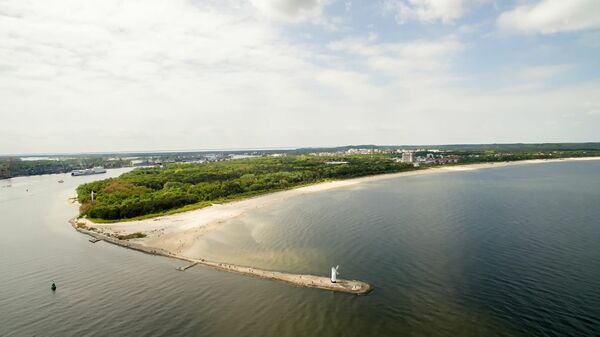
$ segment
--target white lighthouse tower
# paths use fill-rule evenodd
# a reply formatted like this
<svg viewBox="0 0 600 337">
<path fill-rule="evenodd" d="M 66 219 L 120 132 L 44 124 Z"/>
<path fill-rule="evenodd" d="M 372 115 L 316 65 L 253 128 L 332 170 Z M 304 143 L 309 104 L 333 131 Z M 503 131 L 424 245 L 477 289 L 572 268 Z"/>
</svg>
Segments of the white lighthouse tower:
<svg viewBox="0 0 600 337">
<path fill-rule="evenodd" d="M 337 275 L 339 275 L 339 273 L 338 271 L 339 265 L 335 266 L 337 267 L 331 267 L 331 281 L 332 283 L 336 283 L 337 279 Z"/>
</svg>

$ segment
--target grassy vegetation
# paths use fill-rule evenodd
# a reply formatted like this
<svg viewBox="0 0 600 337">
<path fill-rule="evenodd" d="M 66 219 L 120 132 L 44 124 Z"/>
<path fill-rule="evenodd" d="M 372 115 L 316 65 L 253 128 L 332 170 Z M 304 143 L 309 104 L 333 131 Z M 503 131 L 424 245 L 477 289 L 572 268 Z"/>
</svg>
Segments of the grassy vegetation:
<svg viewBox="0 0 600 337">
<path fill-rule="evenodd" d="M 120 240 L 127 240 L 131 239 L 142 238 L 146 237 L 146 234 L 140 232 L 137 232 L 133 233 L 125 235 L 116 235 L 116 238 Z"/>
<path fill-rule="evenodd" d="M 194 210 L 203 208 L 209 206 L 213 204 L 218 204 L 239 199 L 243 199 L 247 197 L 241 196 L 237 197 L 239 198 L 233 198 L 233 197 L 229 200 L 219 200 L 212 202 L 200 202 L 173 209 L 155 213 L 151 213 L 130 218 L 124 219 L 109 219 L 95 218 L 87 217 L 87 219 L 95 223 L 106 224 L 119 222 L 124 220 L 131 221 L 135 221 L 153 218 L 158 216 L 162 216 L 180 213 Z M 79 214 L 82 216 L 85 214 Z"/>
<path fill-rule="evenodd" d="M 82 185 L 77 189 L 81 215 L 99 222 L 108 222 L 125 219 L 139 219 L 199 208 L 215 203 L 220 203 L 334 179 L 342 179 L 377 174 L 405 171 L 414 169 L 412 165 L 394 162 L 387 156 L 355 156 L 333 157 L 301 156 L 259 157 L 201 164 L 171 164 L 163 168 L 141 168 L 112 179 L 107 179 Z M 344 161 L 344 164 L 330 165 L 330 161 Z M 96 193 L 95 201 L 91 200 L 91 191 Z"/>
</svg>

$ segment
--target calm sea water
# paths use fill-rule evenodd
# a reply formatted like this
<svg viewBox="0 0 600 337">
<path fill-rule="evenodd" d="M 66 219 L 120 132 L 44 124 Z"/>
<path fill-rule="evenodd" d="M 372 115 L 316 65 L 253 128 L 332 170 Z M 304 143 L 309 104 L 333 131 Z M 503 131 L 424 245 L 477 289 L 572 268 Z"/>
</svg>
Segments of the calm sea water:
<svg viewBox="0 0 600 337">
<path fill-rule="evenodd" d="M 275 204 L 226 224 L 197 242 L 194 251 L 209 258 L 281 270 L 327 275 L 331 265 L 340 264 L 341 277 L 368 281 L 376 289 L 365 297 L 304 288 L 196 267 L 182 273 L 174 270 L 182 262 L 144 254 L 104 243 L 90 244 L 87 237 L 74 231 L 65 221 L 76 214 L 76 208 L 67 202 L 77 184 L 106 176 L 79 177 L 56 175 L 0 180 L 0 336 L 514 336 L 600 336 L 600 161 L 539 164 L 401 178 L 302 196 L 289 202 Z M 50 291 L 51 280 L 57 281 L 58 291 Z M 116 175 L 124 171 L 113 170 L 108 175 Z"/>
</svg>

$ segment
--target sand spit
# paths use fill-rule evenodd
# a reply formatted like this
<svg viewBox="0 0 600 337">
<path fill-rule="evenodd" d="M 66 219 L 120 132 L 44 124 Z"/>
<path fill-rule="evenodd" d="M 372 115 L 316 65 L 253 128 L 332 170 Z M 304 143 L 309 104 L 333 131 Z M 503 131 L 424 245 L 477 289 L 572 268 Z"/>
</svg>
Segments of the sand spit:
<svg viewBox="0 0 600 337">
<path fill-rule="evenodd" d="M 202 236 L 229 220 L 242 216 L 250 210 L 261 208 L 271 204 L 307 194 L 314 193 L 371 182 L 402 177 L 443 173 L 447 172 L 468 171 L 490 168 L 565 161 L 586 160 L 600 160 L 600 157 L 586 157 L 584 158 L 536 160 L 521 161 L 433 167 L 428 169 L 364 177 L 338 181 L 327 182 L 259 196 L 223 204 L 216 204 L 201 209 L 143 220 L 102 224 L 92 222 L 86 219 L 77 220 L 88 227 L 93 227 L 105 233 L 123 235 L 139 232 L 146 234 L 146 238 L 140 241 L 143 246 L 160 248 L 175 254 L 184 254 L 197 238 Z"/>
<path fill-rule="evenodd" d="M 364 282 L 342 280 L 334 285 L 327 278 L 310 275 L 301 275 L 262 270 L 254 268 L 209 261 L 197 256 L 188 256 L 190 248 L 197 239 L 229 220 L 242 216 L 251 210 L 264 207 L 271 204 L 307 194 L 319 192 L 371 182 L 409 176 L 415 176 L 501 167 L 567 161 L 600 160 L 600 157 L 577 158 L 534 160 L 434 167 L 420 170 L 363 177 L 345 180 L 328 182 L 263 195 L 224 204 L 218 204 L 192 211 L 137 221 L 128 221 L 106 224 L 95 223 L 85 219 L 71 220 L 73 227 L 79 231 L 108 242 L 148 253 L 172 257 L 204 265 L 221 270 L 283 281 L 298 285 L 360 294 L 370 291 L 370 286 Z M 138 232 L 144 233 L 147 237 L 130 241 L 114 239 L 113 235 L 125 235 Z"/>
</svg>

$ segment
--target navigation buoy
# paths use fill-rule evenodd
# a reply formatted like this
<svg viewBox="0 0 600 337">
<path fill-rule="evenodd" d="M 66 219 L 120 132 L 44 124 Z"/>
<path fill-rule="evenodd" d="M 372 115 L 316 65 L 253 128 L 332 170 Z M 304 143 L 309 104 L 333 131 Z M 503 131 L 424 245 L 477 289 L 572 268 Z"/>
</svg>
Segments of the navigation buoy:
<svg viewBox="0 0 600 337">
<path fill-rule="evenodd" d="M 51 289 L 53 291 L 55 291 L 57 287 L 56 286 L 55 282 L 52 282 Z"/>
</svg>

